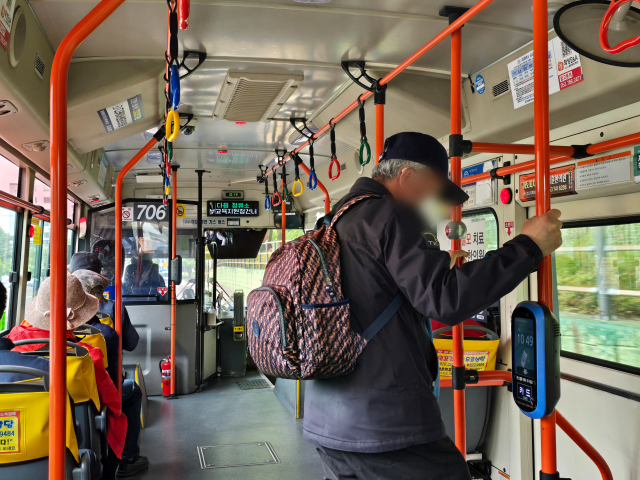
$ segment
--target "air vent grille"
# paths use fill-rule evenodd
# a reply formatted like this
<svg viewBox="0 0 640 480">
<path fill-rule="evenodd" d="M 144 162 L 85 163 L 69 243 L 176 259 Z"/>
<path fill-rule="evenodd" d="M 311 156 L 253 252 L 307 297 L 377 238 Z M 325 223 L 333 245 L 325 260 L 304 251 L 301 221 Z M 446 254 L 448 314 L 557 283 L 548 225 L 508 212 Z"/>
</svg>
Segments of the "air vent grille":
<svg viewBox="0 0 640 480">
<path fill-rule="evenodd" d="M 500 97 L 504 95 L 510 91 L 508 78 L 496 84 L 492 87 L 492 93 L 493 99 L 499 98 Z"/>
<path fill-rule="evenodd" d="M 40 57 L 39 53 L 36 52 L 35 65 L 35 71 L 42 80 L 44 76 L 45 67 L 45 64 L 41 57 Z"/>
<path fill-rule="evenodd" d="M 214 120 L 224 120 L 238 122 L 253 122 L 268 121 L 273 118 L 303 79 L 303 75 L 281 74 L 253 74 L 245 72 L 234 72 L 230 71 L 227 75 L 214 109 L 213 116 Z"/>
</svg>

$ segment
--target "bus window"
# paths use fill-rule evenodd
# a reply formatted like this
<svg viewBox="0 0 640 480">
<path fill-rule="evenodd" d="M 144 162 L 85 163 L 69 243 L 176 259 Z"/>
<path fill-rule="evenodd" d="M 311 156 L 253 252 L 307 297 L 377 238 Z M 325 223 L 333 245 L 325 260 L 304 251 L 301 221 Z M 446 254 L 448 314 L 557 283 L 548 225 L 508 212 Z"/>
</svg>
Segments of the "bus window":
<svg viewBox="0 0 640 480">
<path fill-rule="evenodd" d="M 123 233 L 123 243 L 129 244 L 125 246 L 125 261 L 123 279 L 123 296 L 138 300 L 145 300 L 144 296 L 148 296 L 147 300 L 153 300 L 158 295 L 162 296 L 166 294 L 165 288 L 169 285 L 168 269 L 169 249 L 169 221 L 134 221 Z"/>
<path fill-rule="evenodd" d="M 28 270 L 31 274 L 31 278 L 27 283 L 26 302 L 28 303 L 37 294 L 40 284 L 48 277 L 50 261 L 49 254 L 50 223 L 39 219 L 33 218 L 31 222 L 33 229 L 33 234 L 30 239 L 29 250 L 29 257 Z"/>
<path fill-rule="evenodd" d="M 15 242 L 18 216 L 17 212 L 7 208 L 0 207 L 0 279 L 7 291 L 7 306 L 5 312 L 0 319 L 0 332 L 11 327 L 13 290 L 14 284 L 9 282 L 9 275 L 14 269 L 14 263 L 16 255 L 16 250 L 20 247 Z M 0 155 L 0 190 L 18 196 L 19 167 L 4 157 Z"/>
<path fill-rule="evenodd" d="M 231 296 L 236 289 L 242 289 L 247 295 L 252 290 L 261 286 L 265 268 L 272 253 L 281 246 L 282 233 L 280 229 L 269 229 L 257 257 L 253 259 L 242 259 L 220 260 L 218 262 L 217 274 L 218 282 L 225 291 Z M 300 229 L 288 229 L 286 232 L 286 240 L 289 241 L 304 235 L 304 231 Z M 207 264 L 206 278 L 211 278 L 209 271 L 211 262 L 211 258 L 207 252 L 206 260 Z M 208 301 L 210 301 L 210 292 L 208 292 Z"/>
<path fill-rule="evenodd" d="M 4 208 L 0 207 L 0 278 L 7 291 L 7 306 L 4 313 L 0 319 L 0 332 L 11 327 L 10 323 L 6 320 L 11 318 L 12 294 L 14 284 L 9 282 L 9 275 L 14 269 L 14 250 L 17 246 L 14 242 L 16 230 L 17 212 Z"/>
<path fill-rule="evenodd" d="M 557 300 L 561 328 L 563 352 L 567 352 L 634 367 L 640 367 L 640 270 L 640 222 L 630 223 L 621 222 L 617 224 L 567 227 L 563 229 L 563 245 L 555 253 Z"/>
<path fill-rule="evenodd" d="M 178 229 L 176 239 L 177 239 L 176 252 L 182 259 L 182 283 L 176 287 L 176 300 L 187 300 L 196 298 L 196 261 L 197 229 Z M 167 278 L 167 285 L 169 284 Z"/>
</svg>

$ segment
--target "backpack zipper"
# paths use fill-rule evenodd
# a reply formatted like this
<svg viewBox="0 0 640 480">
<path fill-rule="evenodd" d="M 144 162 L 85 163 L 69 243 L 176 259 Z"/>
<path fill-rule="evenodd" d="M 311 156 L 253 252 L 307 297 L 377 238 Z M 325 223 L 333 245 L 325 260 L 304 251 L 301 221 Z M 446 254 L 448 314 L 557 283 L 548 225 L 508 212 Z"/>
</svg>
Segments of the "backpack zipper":
<svg viewBox="0 0 640 480">
<path fill-rule="evenodd" d="M 281 301 L 277 293 L 270 287 L 266 286 L 262 286 L 252 291 L 254 292 L 259 291 L 266 291 L 271 293 L 275 300 L 276 305 L 279 313 L 280 314 L 281 338 L 282 347 L 284 348 L 286 343 L 285 328 L 284 324 L 286 320 L 282 306 Z"/>
<path fill-rule="evenodd" d="M 333 284 L 330 278 L 327 266 L 321 248 L 310 238 L 306 239 L 310 242 L 317 252 L 319 256 L 323 272 L 324 272 L 325 280 L 328 286 L 328 290 L 332 291 Z"/>
</svg>

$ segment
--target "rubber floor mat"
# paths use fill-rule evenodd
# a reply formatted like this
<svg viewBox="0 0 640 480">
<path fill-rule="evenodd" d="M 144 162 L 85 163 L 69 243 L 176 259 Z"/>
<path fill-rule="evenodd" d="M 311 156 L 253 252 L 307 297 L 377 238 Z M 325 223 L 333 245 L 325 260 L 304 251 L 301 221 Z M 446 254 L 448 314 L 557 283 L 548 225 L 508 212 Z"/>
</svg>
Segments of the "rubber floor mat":
<svg viewBox="0 0 640 480">
<path fill-rule="evenodd" d="M 237 382 L 237 384 L 241 390 L 259 389 L 266 388 L 270 388 L 273 386 L 269 382 L 264 379 L 259 379 L 255 380 L 251 380 L 241 381 Z"/>
<path fill-rule="evenodd" d="M 210 446 L 197 447 L 200 463 L 202 469 L 212 469 L 247 466 L 277 464 L 281 462 L 269 442 L 257 442 L 252 443 Z"/>
</svg>

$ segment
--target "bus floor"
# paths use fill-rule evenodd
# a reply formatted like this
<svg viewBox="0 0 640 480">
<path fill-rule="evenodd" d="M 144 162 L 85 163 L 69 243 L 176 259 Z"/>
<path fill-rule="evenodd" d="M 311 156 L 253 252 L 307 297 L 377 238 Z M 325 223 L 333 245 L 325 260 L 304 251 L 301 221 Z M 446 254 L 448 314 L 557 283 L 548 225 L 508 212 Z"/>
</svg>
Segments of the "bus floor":
<svg viewBox="0 0 640 480">
<path fill-rule="evenodd" d="M 220 480 L 281 480 L 324 479 L 319 458 L 313 445 L 302 439 L 302 420 L 296 420 L 275 395 L 272 388 L 241 390 L 236 383 L 242 380 L 256 380 L 262 378 L 257 372 L 249 372 L 245 378 L 226 378 L 216 379 L 205 385 L 200 393 L 182 396 L 178 399 L 170 401 L 160 397 L 148 397 L 148 424 L 141 434 L 141 454 L 149 457 L 150 469 L 134 478 L 169 480 L 213 479 Z M 278 464 L 209 469 L 201 469 L 197 447 L 248 443 L 269 442 L 280 460 Z"/>
</svg>

